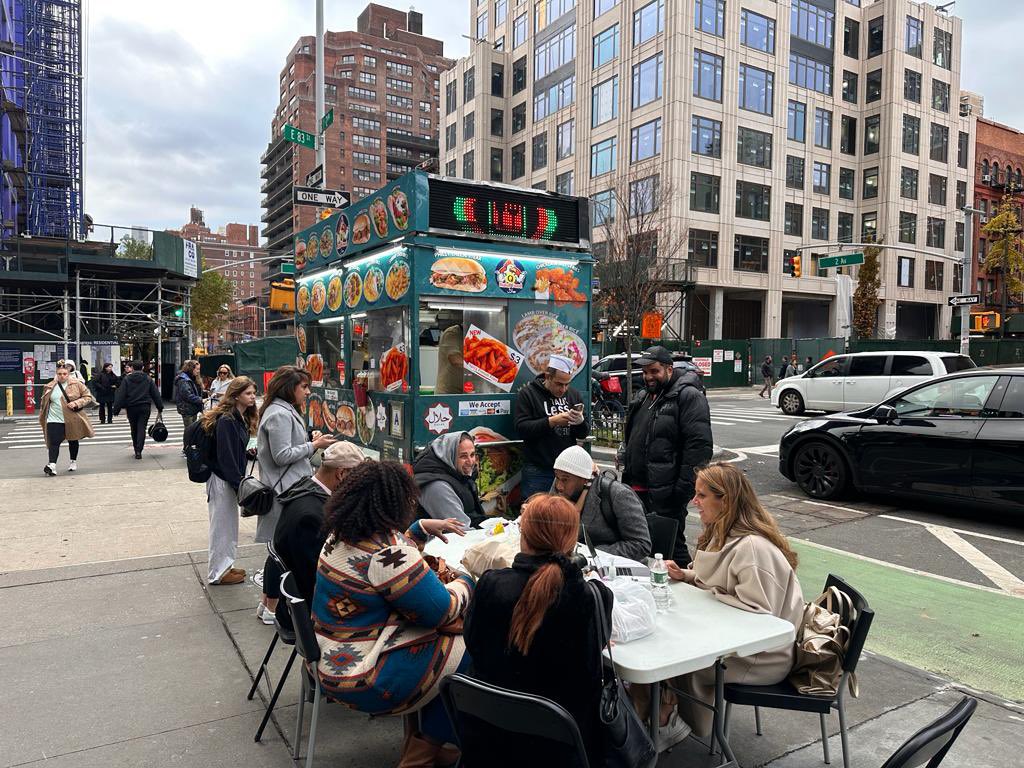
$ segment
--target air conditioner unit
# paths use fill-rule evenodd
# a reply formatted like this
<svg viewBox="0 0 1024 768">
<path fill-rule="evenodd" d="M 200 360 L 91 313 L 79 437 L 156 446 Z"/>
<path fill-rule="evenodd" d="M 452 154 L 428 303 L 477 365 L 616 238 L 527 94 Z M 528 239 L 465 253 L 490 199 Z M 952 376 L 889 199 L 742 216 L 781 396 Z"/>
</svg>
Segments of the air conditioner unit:
<svg viewBox="0 0 1024 768">
<path fill-rule="evenodd" d="M 988 216 L 981 215 L 979 220 L 982 225 L 988 223 Z"/>
<path fill-rule="evenodd" d="M 984 174 L 982 177 L 982 183 L 989 184 L 991 184 L 992 178 L 993 177 L 989 174 Z"/>
</svg>

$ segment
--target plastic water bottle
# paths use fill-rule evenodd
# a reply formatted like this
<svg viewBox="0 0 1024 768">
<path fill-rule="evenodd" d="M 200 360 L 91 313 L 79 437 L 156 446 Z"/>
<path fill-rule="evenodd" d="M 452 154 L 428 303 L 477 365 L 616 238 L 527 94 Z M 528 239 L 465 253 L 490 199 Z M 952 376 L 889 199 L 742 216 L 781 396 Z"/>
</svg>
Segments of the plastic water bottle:
<svg viewBox="0 0 1024 768">
<path fill-rule="evenodd" d="M 672 595 L 669 586 L 669 578 L 666 564 L 661 553 L 656 553 L 650 568 L 651 589 L 658 613 L 664 613 L 672 608 Z"/>
</svg>

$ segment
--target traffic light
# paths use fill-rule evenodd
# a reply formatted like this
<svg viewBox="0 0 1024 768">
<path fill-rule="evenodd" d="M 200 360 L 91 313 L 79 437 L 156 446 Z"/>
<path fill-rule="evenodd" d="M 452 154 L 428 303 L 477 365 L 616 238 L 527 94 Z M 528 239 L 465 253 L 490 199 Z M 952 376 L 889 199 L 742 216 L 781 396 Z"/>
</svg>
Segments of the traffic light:
<svg viewBox="0 0 1024 768">
<path fill-rule="evenodd" d="M 179 306 L 173 310 L 173 314 L 175 318 L 183 318 L 184 314 L 184 308 Z"/>
<path fill-rule="evenodd" d="M 979 312 L 970 314 L 970 328 L 971 332 L 982 333 L 998 330 L 1001 324 L 1001 316 L 999 312 L 991 311 Z"/>
<path fill-rule="evenodd" d="M 802 273 L 801 260 L 801 256 L 799 253 L 792 256 L 792 276 L 796 278 L 801 277 Z"/>
</svg>

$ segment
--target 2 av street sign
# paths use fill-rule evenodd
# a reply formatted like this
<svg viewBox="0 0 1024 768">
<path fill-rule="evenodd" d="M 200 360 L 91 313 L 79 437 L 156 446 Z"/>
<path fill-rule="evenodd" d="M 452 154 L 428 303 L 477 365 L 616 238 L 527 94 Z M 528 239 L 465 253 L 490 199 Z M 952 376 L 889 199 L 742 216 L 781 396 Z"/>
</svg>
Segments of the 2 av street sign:
<svg viewBox="0 0 1024 768">
<path fill-rule="evenodd" d="M 298 144 L 311 149 L 316 149 L 316 137 L 311 133 L 302 130 L 290 124 L 285 124 L 283 131 L 283 135 L 286 141 Z"/>
<path fill-rule="evenodd" d="M 305 180 L 307 187 L 319 187 L 323 184 L 324 178 L 324 172 L 323 165 L 321 164 L 308 173 Z"/>
<path fill-rule="evenodd" d="M 320 129 L 321 133 L 325 132 L 330 126 L 333 122 L 334 118 L 334 114 L 333 107 L 322 116 L 320 123 Z"/>
<path fill-rule="evenodd" d="M 822 269 L 855 265 L 859 265 L 864 263 L 864 255 L 861 251 L 857 253 L 843 254 L 833 256 L 818 258 L 818 267 Z"/>
<path fill-rule="evenodd" d="M 350 201 L 349 193 L 338 190 L 323 190 L 306 187 L 293 187 L 293 200 L 296 205 L 312 205 L 335 208 L 341 208 L 347 206 Z"/>
<path fill-rule="evenodd" d="M 952 306 L 975 305 L 980 303 L 980 294 L 969 294 L 967 295 L 953 295 L 948 298 L 948 305 Z"/>
</svg>

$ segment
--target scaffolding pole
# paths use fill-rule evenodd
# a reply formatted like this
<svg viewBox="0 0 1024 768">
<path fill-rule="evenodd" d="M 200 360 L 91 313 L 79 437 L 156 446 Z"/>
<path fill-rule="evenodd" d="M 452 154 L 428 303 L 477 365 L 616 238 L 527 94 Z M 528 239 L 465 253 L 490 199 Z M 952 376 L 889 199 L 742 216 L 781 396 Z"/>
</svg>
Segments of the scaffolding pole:
<svg viewBox="0 0 1024 768">
<path fill-rule="evenodd" d="M 163 325 L 162 327 L 163 303 L 162 292 L 163 288 L 162 279 L 159 279 L 157 285 L 157 318 L 156 341 L 157 350 L 156 363 L 156 381 L 158 389 L 162 392 L 162 351 Z"/>
<path fill-rule="evenodd" d="M 64 359 L 68 359 L 69 353 L 70 321 L 69 292 L 65 289 L 63 292 L 63 330 L 64 352 Z"/>
<path fill-rule="evenodd" d="M 76 269 L 75 308 L 75 338 L 76 354 L 79 358 L 79 361 L 75 361 L 76 369 L 78 368 L 79 363 L 82 358 L 81 337 L 81 284 L 80 271 Z"/>
</svg>

